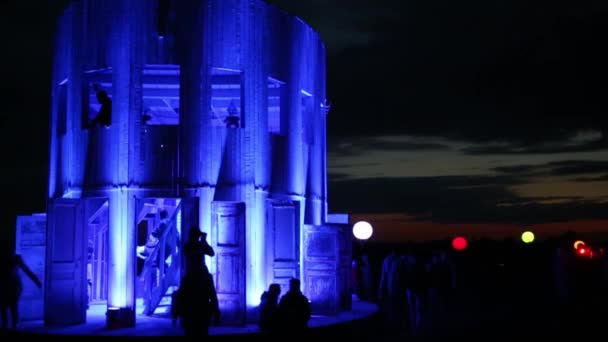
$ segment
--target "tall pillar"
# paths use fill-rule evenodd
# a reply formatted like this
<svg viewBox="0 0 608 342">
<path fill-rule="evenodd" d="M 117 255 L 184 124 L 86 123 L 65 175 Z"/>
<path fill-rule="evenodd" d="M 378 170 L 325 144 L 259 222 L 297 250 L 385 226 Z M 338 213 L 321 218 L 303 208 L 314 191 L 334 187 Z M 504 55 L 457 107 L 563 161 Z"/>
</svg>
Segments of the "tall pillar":
<svg viewBox="0 0 608 342">
<path fill-rule="evenodd" d="M 80 178 L 82 166 L 82 134 L 80 115 L 82 106 L 82 78 L 83 66 L 82 59 L 83 39 L 82 28 L 83 26 L 82 3 L 75 3 L 72 9 L 70 19 L 70 32 L 69 36 L 71 48 L 69 53 L 68 78 L 67 92 L 68 90 L 66 124 L 66 133 L 63 139 L 61 148 L 62 152 L 61 167 L 64 178 L 65 187 L 63 195 L 71 190 L 82 191 L 82 178 Z"/>
<path fill-rule="evenodd" d="M 109 200 L 109 229 L 108 233 L 109 251 L 108 284 L 108 313 L 114 310 L 120 310 L 120 325 L 129 326 L 134 325 L 135 315 L 135 239 L 133 227 L 134 220 L 128 220 L 129 217 L 133 218 L 135 214 L 134 202 L 132 192 L 126 189 L 117 189 L 108 191 L 107 195 Z"/>
<path fill-rule="evenodd" d="M 287 177 L 283 183 L 285 187 L 284 193 L 292 195 L 304 195 L 305 187 L 305 176 L 303 168 L 303 157 L 302 153 L 303 145 L 303 140 L 302 101 L 300 68 L 303 61 L 302 45 L 303 43 L 303 34 L 301 26 L 297 20 L 290 20 L 289 25 L 289 49 L 286 55 L 289 69 L 287 78 L 286 91 L 287 96 L 286 101 L 287 116 L 286 131 L 286 145 L 285 168 L 284 177 Z"/>
<path fill-rule="evenodd" d="M 135 235 L 133 191 L 129 188 L 134 184 L 133 178 L 137 166 L 140 119 L 142 111 L 142 96 L 141 91 L 143 56 L 140 50 L 142 15 L 137 8 L 143 8 L 145 4 L 143 0 L 132 1 L 112 1 L 115 9 L 112 25 L 111 40 L 112 92 L 112 124 L 110 128 L 110 139 L 105 163 L 109 164 L 113 189 L 108 191 L 110 210 L 108 240 L 109 238 L 108 297 L 108 319 L 118 319 L 121 326 L 132 326 L 135 322 L 135 252 L 136 246 Z"/>
<path fill-rule="evenodd" d="M 315 82 L 316 88 L 315 93 L 317 101 L 314 105 L 315 107 L 315 129 L 314 164 L 315 171 L 314 188 L 315 201 L 319 204 L 314 208 L 319 219 L 313 224 L 318 225 L 325 224 L 327 215 L 326 180 L 327 169 L 326 160 L 326 115 L 329 109 L 329 105 L 326 100 L 326 78 L 325 53 L 325 47 L 319 38 L 314 42 L 317 46 L 316 52 L 313 57 L 315 68 L 314 67 L 316 79 Z"/>
<path fill-rule="evenodd" d="M 323 221 L 323 176 L 324 170 L 323 155 L 324 141 L 323 126 L 324 115 L 322 112 L 321 104 L 325 97 L 324 67 L 319 59 L 320 54 L 318 50 L 323 48 L 322 44 L 319 44 L 316 33 L 309 31 L 307 35 L 311 36 L 308 40 L 309 47 L 306 51 L 307 73 L 309 79 L 307 83 L 313 92 L 312 101 L 307 111 L 309 117 L 304 118 L 306 127 L 312 131 L 306 134 L 309 135 L 310 143 L 308 166 L 307 175 L 305 221 L 306 224 L 321 225 Z"/>
<path fill-rule="evenodd" d="M 266 27 L 266 4 L 257 3 L 244 6 L 241 25 L 242 53 L 241 59 L 244 72 L 243 88 L 244 104 L 243 112 L 245 125 L 244 130 L 242 174 L 244 182 L 245 201 L 247 206 L 247 285 L 248 320 L 255 318 L 255 309 L 259 303 L 259 298 L 266 288 L 265 258 L 266 238 L 264 231 L 266 214 L 265 210 L 266 194 L 268 187 L 269 164 L 267 163 L 269 156 L 268 109 L 268 51 L 264 31 Z"/>
<path fill-rule="evenodd" d="M 208 4 L 204 1 L 181 1 L 176 4 L 177 18 L 180 23 L 176 37 L 176 54 L 180 69 L 180 117 L 179 132 L 180 146 L 179 155 L 181 166 L 181 196 L 198 197 L 199 213 L 199 228 L 206 233 L 210 234 L 211 219 L 210 204 L 213 199 L 216 183 L 212 176 L 215 163 L 212 162 L 213 153 L 209 150 L 210 140 L 213 136 L 210 130 L 208 113 L 210 80 L 208 73 L 209 66 L 207 62 L 210 52 L 203 49 L 204 40 L 208 39 L 207 29 L 212 25 L 205 19 L 208 12 Z M 213 263 L 208 264 L 210 272 L 215 272 Z"/>
</svg>

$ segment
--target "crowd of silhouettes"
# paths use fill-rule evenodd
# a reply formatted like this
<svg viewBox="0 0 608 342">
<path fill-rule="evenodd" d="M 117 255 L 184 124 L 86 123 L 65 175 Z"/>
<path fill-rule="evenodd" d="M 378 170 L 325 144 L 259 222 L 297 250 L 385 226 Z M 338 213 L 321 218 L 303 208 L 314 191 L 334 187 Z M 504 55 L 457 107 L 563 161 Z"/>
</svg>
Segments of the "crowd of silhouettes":
<svg viewBox="0 0 608 342">
<path fill-rule="evenodd" d="M 355 250 L 352 277 L 355 284 L 350 288 L 360 299 L 377 303 L 379 308 L 378 335 L 409 337 L 450 336 L 472 333 L 491 335 L 500 330 L 501 334 L 537 333 L 554 334 L 596 331 L 602 327 L 599 320 L 608 314 L 608 244 L 590 238 L 585 253 L 573 248 L 574 236 L 566 235 L 525 244 L 519 239 L 482 239 L 470 241 L 467 249 L 459 251 L 450 248 L 450 241 L 423 243 L 371 245 L 360 251 Z"/>
<path fill-rule="evenodd" d="M 440 244 L 390 246 L 390 249 L 368 248 L 371 256 L 366 253 L 354 258 L 351 290 L 363 300 L 376 302 L 380 310 L 379 330 L 375 333 L 378 337 L 387 336 L 411 337 L 432 334 L 452 335 L 466 316 L 475 317 L 468 323 L 478 324 L 471 328 L 506 333 L 521 331 L 528 328 L 545 332 L 555 329 L 560 332 L 574 332 L 584 329 L 588 331 L 602 327 L 602 320 L 608 313 L 608 254 L 603 243 L 590 242 L 585 252 L 573 248 L 574 236 L 567 236 L 527 245 L 515 240 L 499 241 L 485 240 L 473 241 L 465 251 L 453 251 Z M 207 336 L 211 325 L 219 323 L 221 315 L 213 277 L 207 268 L 204 258 L 215 256 L 215 252 L 207 240 L 207 235 L 195 226 L 189 229 L 183 251 L 185 266 L 179 289 L 172 293 L 171 316 L 174 324 L 180 324 L 186 336 L 198 337 Z M 265 334 L 287 336 L 306 335 L 311 317 L 311 303 L 302 292 L 300 280 L 292 277 L 284 295 L 279 284 L 273 282 L 260 296 L 258 329 Z M 41 282 L 19 255 L 3 245 L 1 251 L 0 297 L 2 329 L 17 328 L 19 320 L 18 306 L 23 286 L 20 273 L 24 274 L 40 288 Z M 164 228 L 162 224 L 151 235 L 162 236 Z"/>
<path fill-rule="evenodd" d="M 425 258 L 413 253 L 406 253 L 400 254 L 394 249 L 383 259 L 382 264 L 377 297 L 380 305 L 387 333 L 393 335 L 417 335 L 421 332 L 423 320 L 433 317 L 438 317 L 447 310 L 455 285 L 455 266 L 445 252 L 436 250 Z"/>
</svg>

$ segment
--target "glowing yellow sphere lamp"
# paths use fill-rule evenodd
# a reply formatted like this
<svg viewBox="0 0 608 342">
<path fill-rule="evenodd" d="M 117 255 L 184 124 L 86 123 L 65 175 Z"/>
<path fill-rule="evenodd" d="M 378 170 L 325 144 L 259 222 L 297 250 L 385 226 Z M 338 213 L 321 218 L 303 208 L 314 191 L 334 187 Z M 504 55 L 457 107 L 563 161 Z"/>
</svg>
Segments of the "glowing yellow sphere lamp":
<svg viewBox="0 0 608 342">
<path fill-rule="evenodd" d="M 534 232 L 528 231 L 524 231 L 521 236 L 521 240 L 525 243 L 530 243 L 534 241 L 535 237 L 533 233 Z"/>
</svg>

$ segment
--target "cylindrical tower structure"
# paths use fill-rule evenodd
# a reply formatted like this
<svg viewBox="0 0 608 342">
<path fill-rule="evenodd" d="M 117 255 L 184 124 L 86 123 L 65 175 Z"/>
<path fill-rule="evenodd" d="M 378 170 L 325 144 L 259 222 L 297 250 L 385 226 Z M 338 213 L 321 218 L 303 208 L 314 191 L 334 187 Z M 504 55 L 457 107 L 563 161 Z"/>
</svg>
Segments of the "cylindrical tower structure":
<svg viewBox="0 0 608 342">
<path fill-rule="evenodd" d="M 49 184 L 49 212 L 54 211 L 53 200 L 69 198 L 77 199 L 106 198 L 108 205 L 108 253 L 107 306 L 136 311 L 137 286 L 137 250 L 142 223 L 172 202 L 176 210 L 169 215 L 179 235 L 194 225 L 207 234 L 218 255 L 208 261 L 222 305 L 226 305 L 229 319 L 239 324 L 258 303 L 260 295 L 271 282 L 287 284 L 289 277 L 304 277 L 304 226 L 323 225 L 326 219 L 325 47 L 318 34 L 301 20 L 261 0 L 210 0 L 188 1 L 152 0 L 82 0 L 73 2 L 59 20 L 53 71 Z M 184 203 L 195 198 L 195 209 L 187 209 Z M 97 120 L 105 113 L 111 113 L 109 121 Z M 310 282 L 302 281 L 305 293 Z"/>
</svg>

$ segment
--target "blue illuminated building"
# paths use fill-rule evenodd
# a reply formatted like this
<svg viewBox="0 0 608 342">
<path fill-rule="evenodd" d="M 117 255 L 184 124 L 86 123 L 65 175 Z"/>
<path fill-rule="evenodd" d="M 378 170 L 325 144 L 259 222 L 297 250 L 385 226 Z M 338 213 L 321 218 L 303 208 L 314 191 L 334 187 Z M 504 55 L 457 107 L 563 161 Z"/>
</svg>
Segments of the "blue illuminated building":
<svg viewBox="0 0 608 342">
<path fill-rule="evenodd" d="M 46 221 L 45 279 L 42 314 L 47 325 L 84 324 L 88 305 L 106 305 L 109 314 L 125 326 L 135 325 L 138 314 L 156 314 L 168 294 L 177 287 L 183 270 L 180 249 L 190 227 L 200 227 L 217 254 L 205 260 L 215 279 L 224 325 L 241 325 L 254 319 L 260 295 L 273 281 L 281 284 L 284 292 L 291 277 L 299 277 L 315 313 L 332 315 L 349 308 L 350 232 L 346 226 L 346 215 L 328 214 L 326 150 L 326 75 L 325 48 L 319 34 L 298 18 L 260 0 L 211 0 L 187 1 L 137 0 L 86 0 L 73 2 L 58 21 L 53 70 L 49 182 Z M 153 251 L 163 263 L 139 257 L 153 229 L 158 227 L 162 210 L 167 211 L 169 224 L 158 245 Z M 102 108 L 102 91 L 111 99 L 109 126 L 91 124 Z"/>
</svg>

